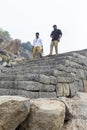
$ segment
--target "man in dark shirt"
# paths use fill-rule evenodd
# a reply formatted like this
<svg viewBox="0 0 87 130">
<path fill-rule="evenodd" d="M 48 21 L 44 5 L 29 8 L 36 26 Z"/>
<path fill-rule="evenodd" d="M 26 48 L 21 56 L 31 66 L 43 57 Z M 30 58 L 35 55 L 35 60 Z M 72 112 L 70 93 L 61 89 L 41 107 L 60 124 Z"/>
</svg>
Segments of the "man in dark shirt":
<svg viewBox="0 0 87 130">
<path fill-rule="evenodd" d="M 57 29 L 57 25 L 53 25 L 53 29 L 55 30 L 52 31 L 50 36 L 52 39 L 50 47 L 50 55 L 52 55 L 53 49 L 54 45 L 55 47 L 55 51 L 57 55 L 58 53 L 58 44 L 60 41 L 60 39 L 62 35 L 62 33 L 60 29 Z"/>
</svg>

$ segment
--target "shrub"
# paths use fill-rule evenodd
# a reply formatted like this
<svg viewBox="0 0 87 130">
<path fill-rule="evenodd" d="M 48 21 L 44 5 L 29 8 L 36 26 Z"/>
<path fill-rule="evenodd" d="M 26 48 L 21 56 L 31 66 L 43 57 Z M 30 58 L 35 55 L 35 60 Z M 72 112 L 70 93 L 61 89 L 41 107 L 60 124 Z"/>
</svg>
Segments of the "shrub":
<svg viewBox="0 0 87 130">
<path fill-rule="evenodd" d="M 7 56 L 0 54 L 0 58 L 1 56 L 3 63 L 5 60 L 8 64 L 10 60 Z"/>
</svg>

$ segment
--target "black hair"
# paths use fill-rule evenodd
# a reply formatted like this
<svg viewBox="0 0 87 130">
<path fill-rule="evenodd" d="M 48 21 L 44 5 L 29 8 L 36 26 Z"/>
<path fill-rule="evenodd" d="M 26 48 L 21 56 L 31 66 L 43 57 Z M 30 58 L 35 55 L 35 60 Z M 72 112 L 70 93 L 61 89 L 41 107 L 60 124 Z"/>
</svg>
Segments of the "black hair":
<svg viewBox="0 0 87 130">
<path fill-rule="evenodd" d="M 39 32 L 37 32 L 35 33 L 39 35 Z"/>
<path fill-rule="evenodd" d="M 57 25 L 53 25 L 53 27 L 57 27 Z"/>
</svg>

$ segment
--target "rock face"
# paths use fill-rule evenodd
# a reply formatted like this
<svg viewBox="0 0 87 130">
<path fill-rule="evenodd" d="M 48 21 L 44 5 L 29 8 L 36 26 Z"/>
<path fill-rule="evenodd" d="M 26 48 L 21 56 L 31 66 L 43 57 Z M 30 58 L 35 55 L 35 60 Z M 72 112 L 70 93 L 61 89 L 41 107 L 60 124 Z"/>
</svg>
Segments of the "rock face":
<svg viewBox="0 0 87 130">
<path fill-rule="evenodd" d="M 32 46 L 30 42 L 23 43 L 22 44 L 20 39 L 18 39 L 11 40 L 6 44 L 5 44 L 3 39 L 0 39 L 0 58 L 2 58 L 2 62 L 0 59 L 0 64 L 4 66 L 8 66 L 11 67 L 13 65 L 18 63 L 22 63 L 27 60 L 31 60 L 32 58 Z"/>
<path fill-rule="evenodd" d="M 63 54 L 55 55 L 50 57 L 48 56 L 44 57 L 44 59 L 40 60 L 31 61 L 12 66 L 11 68 L 8 68 L 0 66 L 0 95 L 17 95 L 24 96 L 30 98 L 30 112 L 28 111 L 29 107 L 26 102 L 28 102 L 29 103 L 27 99 L 25 98 L 19 100 L 19 97 L 16 101 L 10 97 L 10 99 L 6 97 L 2 97 L 5 99 L 3 100 L 1 96 L 0 99 L 0 117 L 2 117 L 0 121 L 0 130 L 86 130 L 87 124 L 87 70 L 87 50 L 83 50 L 79 51 L 76 51 Z"/>
<path fill-rule="evenodd" d="M 59 97 L 60 98 L 50 99 L 45 99 L 47 98 L 40 99 L 42 98 L 36 99 L 31 99 L 29 103 L 29 99 L 23 98 L 25 97 L 11 96 L 0 96 L 0 130 L 86 130 L 87 126 L 87 93 L 78 92 L 73 98 Z"/>
<path fill-rule="evenodd" d="M 4 43 L 0 45 L 0 58 L 2 58 L 2 61 L 0 61 L 0 64 L 4 66 L 8 66 L 11 67 L 11 65 L 12 67 L 11 62 L 15 60 L 15 57 L 17 57 L 19 52 L 19 48 L 21 44 L 21 40 L 17 39 L 15 39 L 10 41 L 8 42 L 10 43 L 6 44 Z"/>
<path fill-rule="evenodd" d="M 87 128 L 87 94 L 85 93 L 77 93 L 77 94 L 74 98 L 70 99 L 66 98 L 61 98 L 61 99 L 66 105 L 69 112 L 70 113 L 66 114 L 68 120 L 64 125 L 62 129 L 63 130 L 75 130 L 73 129 L 78 130 L 86 130 Z"/>
<path fill-rule="evenodd" d="M 0 33 L 0 43 L 3 42 L 4 44 L 8 44 L 10 40 L 11 42 L 12 39 L 10 37 L 8 38 L 4 36 L 4 35 Z"/>
<path fill-rule="evenodd" d="M 22 63 L 18 65 L 16 65 L 11 68 L 3 68 L 1 69 L 0 78 L 0 95 L 20 95 L 25 96 L 31 98 L 55 98 L 63 96 L 68 97 L 73 97 L 78 91 L 82 92 L 87 91 L 87 50 L 80 50 L 82 51 L 77 51 L 56 55 L 50 57 L 46 56 L 43 60 L 30 61 L 25 63 Z"/>
<path fill-rule="evenodd" d="M 0 130 L 15 130 L 20 123 L 25 120 L 28 114 L 29 114 L 30 108 L 30 104 L 29 99 L 23 98 L 25 97 L 11 96 L 0 96 Z"/>
<path fill-rule="evenodd" d="M 10 52 L 15 55 L 18 55 L 19 49 L 21 44 L 21 40 L 17 39 L 13 39 L 15 40 L 11 40 L 11 41 L 4 49 L 9 52 Z"/>
<path fill-rule="evenodd" d="M 30 114 L 27 119 L 26 122 L 25 122 L 22 124 L 21 125 L 19 128 L 19 130 L 61 130 L 62 127 L 64 123 L 65 113 L 65 104 L 56 100 L 44 99 L 38 99 L 34 100 L 31 100 L 30 113 Z M 24 126 L 28 126 L 26 127 L 24 129 Z"/>
<path fill-rule="evenodd" d="M 26 59 L 32 59 L 33 58 L 32 55 L 32 46 L 30 42 L 25 42 L 27 43 L 22 43 L 19 49 L 19 52 L 20 56 L 25 58 Z"/>
</svg>

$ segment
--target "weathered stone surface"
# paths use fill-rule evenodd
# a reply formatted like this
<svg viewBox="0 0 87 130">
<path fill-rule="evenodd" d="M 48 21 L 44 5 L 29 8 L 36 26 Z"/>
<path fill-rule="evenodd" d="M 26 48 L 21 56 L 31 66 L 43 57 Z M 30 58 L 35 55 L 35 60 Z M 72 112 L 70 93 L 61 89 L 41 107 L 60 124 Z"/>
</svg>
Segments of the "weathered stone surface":
<svg viewBox="0 0 87 130">
<path fill-rule="evenodd" d="M 4 124 L 4 128 L 2 124 L 1 124 L 3 118 L 1 118 L 0 125 L 0 130 L 9 130 L 7 129 L 12 130 L 14 129 L 19 130 L 75 130 L 86 130 L 87 124 L 87 93 L 84 93 L 78 92 L 72 99 L 70 98 L 61 97 L 53 99 L 45 99 L 47 98 L 40 99 L 42 98 L 31 100 L 30 103 L 30 112 L 28 116 L 26 116 L 25 120 L 19 122 L 19 115 L 16 113 L 19 113 L 19 111 L 27 111 L 25 110 L 29 107 L 29 103 L 28 99 L 21 97 L 9 96 L 1 96 L 0 99 L 0 117 L 2 117 L 3 117 L 3 115 L 2 111 L 3 109 L 5 116 L 4 114 L 4 118 L 6 122 Z M 17 115 L 13 118 L 13 114 Z M 9 123 L 10 119 L 11 117 L 11 124 Z M 14 125 L 14 119 L 16 119 L 16 120 Z M 5 111 L 6 112 L 8 113 L 5 114 Z M 25 112 L 23 113 L 23 117 Z M 17 120 L 17 116 L 18 116 L 18 120 Z M 28 102 L 28 106 L 27 104 Z M 11 108 L 11 112 L 10 110 Z M 5 117 L 6 115 L 6 119 Z M 7 117 L 8 115 L 8 119 Z M 21 115 L 20 117 L 22 117 Z M 2 97 L 4 98 L 1 98 Z"/>
<path fill-rule="evenodd" d="M 65 83 L 57 83 L 56 89 L 57 95 L 57 97 L 65 96 L 66 97 L 70 95 L 69 84 Z"/>
<path fill-rule="evenodd" d="M 87 94 L 87 80 L 85 80 L 83 82 L 84 86 L 84 90 Z"/>
<path fill-rule="evenodd" d="M 62 73 L 62 72 L 56 69 L 53 70 L 53 75 L 57 77 L 58 76 L 60 75 L 61 77 Z"/>
<path fill-rule="evenodd" d="M 86 130 L 87 124 L 87 94 L 85 93 L 77 93 L 77 95 L 71 99 L 65 98 L 61 98 L 59 99 L 65 103 L 67 107 L 69 112 L 67 113 L 66 114 L 68 120 L 67 121 L 64 125 L 62 130 L 75 130 L 73 129 L 80 130 Z"/>
<path fill-rule="evenodd" d="M 64 122 L 65 114 L 65 107 L 64 103 L 60 102 L 56 100 L 44 99 L 38 99 L 36 100 L 31 100 L 31 109 L 30 114 L 26 121 L 22 124 L 21 125 L 19 128 L 19 130 L 29 130 L 27 129 L 32 130 L 61 130 L 62 127 Z M 26 126 L 27 126 L 28 127 L 26 128 L 23 127 Z M 26 123 L 27 121 L 27 125 L 26 124 Z"/>
<path fill-rule="evenodd" d="M 56 98 L 57 97 L 56 92 L 39 92 L 39 98 Z"/>
<path fill-rule="evenodd" d="M 75 75 L 81 79 L 85 79 L 85 74 L 84 69 L 77 69 L 77 75 Z"/>
<path fill-rule="evenodd" d="M 30 81 L 10 81 L 10 84 L 9 81 L 0 81 L 0 88 L 7 89 L 18 89 L 18 91 L 20 87 L 20 90 L 24 90 L 27 91 L 25 90 L 30 91 L 37 91 L 50 92 L 50 91 L 53 92 L 55 91 L 55 85 L 50 85 L 42 84 L 38 82 Z"/>
<path fill-rule="evenodd" d="M 0 96 L 0 130 L 15 130 L 19 124 L 25 120 L 30 111 L 30 104 L 29 99 L 23 98 L 25 97 L 11 96 Z"/>
<path fill-rule="evenodd" d="M 85 91 L 84 90 L 83 84 L 82 80 L 78 80 L 80 81 L 74 81 L 74 83 L 69 84 L 70 88 L 70 95 L 71 97 L 75 95 L 76 93 L 80 91 L 81 92 Z"/>
<path fill-rule="evenodd" d="M 12 40 L 7 46 L 6 44 L 5 50 L 7 50 L 7 51 L 12 53 L 16 55 L 18 55 L 19 48 L 21 44 L 21 40 L 17 39 Z"/>
<path fill-rule="evenodd" d="M 17 95 L 29 98 L 33 99 L 31 98 L 39 98 L 39 96 L 38 92 L 27 91 L 25 90 L 11 89 L 0 89 L 0 95 Z"/>
<path fill-rule="evenodd" d="M 2 94 L 0 91 L 1 96 L 2 95 L 11 93 L 11 95 L 17 94 L 21 94 L 21 95 L 34 98 L 43 97 L 43 98 L 48 97 L 57 97 L 61 96 L 70 97 L 76 96 L 75 95 L 78 91 L 83 92 L 84 92 L 86 88 L 86 83 L 83 81 L 87 80 L 87 50 L 83 50 L 81 51 L 77 51 L 65 53 L 64 54 L 54 55 L 50 57 L 49 56 L 45 56 L 44 59 L 40 60 L 31 61 L 25 62 L 15 65 L 11 68 L 9 68 L 3 67 L 0 72 L 0 90 L 4 89 Z M 6 88 L 7 92 L 5 90 Z M 18 89 L 18 93 L 17 91 Z"/>
<path fill-rule="evenodd" d="M 72 120 L 65 124 L 61 130 L 86 130 L 87 128 L 87 120 L 79 119 L 72 119 Z"/>
<path fill-rule="evenodd" d="M 71 77 L 57 77 L 57 82 L 60 83 L 70 83 L 74 82 L 74 79 Z"/>
<path fill-rule="evenodd" d="M 66 64 L 77 69 L 83 69 L 83 66 L 82 65 L 78 63 L 78 60 L 77 62 L 75 61 L 68 60 L 70 61 L 66 60 Z"/>
<path fill-rule="evenodd" d="M 84 92 L 84 89 L 83 80 L 79 80 L 78 85 L 77 89 L 78 87 L 78 92 L 81 91 L 79 92 Z"/>
<path fill-rule="evenodd" d="M 70 86 L 70 96 L 72 97 L 77 94 L 75 93 L 78 92 L 77 85 L 78 85 L 77 82 L 76 82 L 69 84 Z"/>
<path fill-rule="evenodd" d="M 55 77 L 51 76 L 47 77 L 49 76 L 44 75 L 40 75 L 40 81 L 41 83 L 50 84 L 56 84 L 57 82 Z"/>
</svg>

